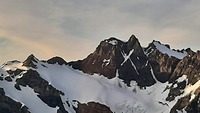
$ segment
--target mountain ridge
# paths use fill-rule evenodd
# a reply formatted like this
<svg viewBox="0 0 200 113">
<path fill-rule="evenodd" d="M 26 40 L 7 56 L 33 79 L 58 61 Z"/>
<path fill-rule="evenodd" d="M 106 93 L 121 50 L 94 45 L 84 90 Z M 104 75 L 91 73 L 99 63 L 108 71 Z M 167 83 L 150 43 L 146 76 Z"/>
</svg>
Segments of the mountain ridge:
<svg viewBox="0 0 200 113">
<path fill-rule="evenodd" d="M 200 51 L 194 52 L 190 49 L 176 50 L 171 50 L 169 45 L 164 45 L 157 41 L 153 41 L 147 48 L 142 48 L 139 41 L 133 34 L 127 42 L 122 41 L 113 37 L 103 40 L 93 53 L 89 55 L 85 59 L 71 62 L 67 62 L 62 58 L 57 56 L 49 59 L 50 60 L 39 60 L 32 54 L 23 62 L 13 61 L 3 64 L 0 71 L 0 83 L 1 89 L 6 91 L 1 91 L 0 100 L 7 98 L 12 95 L 11 99 L 17 100 L 15 95 L 7 93 L 11 92 L 5 84 L 7 84 L 12 90 L 12 86 L 19 94 L 27 90 L 33 95 L 38 94 L 34 97 L 39 103 L 43 102 L 45 107 L 52 113 L 111 113 L 113 112 L 118 113 L 122 112 L 127 113 L 131 113 L 135 112 L 140 113 L 153 113 L 157 112 L 170 113 L 184 112 L 191 113 L 195 113 L 200 112 L 200 107 L 199 98 L 200 92 L 199 88 L 200 72 Z M 22 110 L 18 107 L 18 112 L 27 113 L 34 112 L 33 106 L 27 103 L 19 103 L 17 106 L 26 107 Z M 14 109 L 10 108 L 8 103 L 2 100 L 1 104 L 0 111 L 7 113 L 14 113 Z M 115 94 L 124 99 L 116 98 L 119 100 L 115 100 Z M 96 93 L 92 91 L 99 88 L 100 89 Z M 139 101 L 137 98 L 145 98 Z M 105 94 L 99 91 L 103 91 L 106 90 Z M 153 105 L 147 104 L 151 101 Z M 63 84 L 66 84 L 66 88 L 64 88 Z M 86 92 L 81 87 L 85 87 Z M 91 95 L 91 97 L 87 97 L 87 95 Z M 29 87 L 33 92 L 28 89 Z M 38 110 L 37 112 L 42 112 Z"/>
</svg>

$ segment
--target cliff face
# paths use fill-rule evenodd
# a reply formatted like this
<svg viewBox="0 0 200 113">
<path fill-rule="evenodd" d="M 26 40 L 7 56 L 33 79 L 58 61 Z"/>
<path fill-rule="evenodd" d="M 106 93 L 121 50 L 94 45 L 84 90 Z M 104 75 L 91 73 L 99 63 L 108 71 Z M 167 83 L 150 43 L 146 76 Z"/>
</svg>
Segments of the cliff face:
<svg viewBox="0 0 200 113">
<path fill-rule="evenodd" d="M 96 73 L 104 76 L 110 79 L 111 79 L 117 76 L 121 79 L 128 85 L 129 85 L 132 80 L 136 81 L 137 82 L 139 86 L 143 87 L 152 85 L 156 82 L 155 81 L 152 74 L 150 70 L 151 69 L 149 64 L 148 63 L 148 59 L 144 53 L 143 49 L 140 44 L 137 38 L 134 35 L 130 37 L 130 39 L 126 42 L 122 42 L 122 41 L 115 38 L 105 39 L 107 40 L 102 41 L 95 51 L 86 58 L 81 61 L 71 64 L 75 67 L 76 67 L 78 63 L 78 69 L 82 70 L 84 72 L 92 75 L 92 74 Z"/>
<path fill-rule="evenodd" d="M 164 46 L 169 49 L 170 49 L 170 46 L 168 45 L 163 45 L 159 42 L 155 41 L 151 42 L 148 47 L 144 49 L 148 57 L 148 59 L 153 68 L 155 74 L 157 79 L 162 82 L 166 82 L 167 81 L 172 82 L 176 79 L 183 75 L 188 75 L 189 78 L 189 83 L 191 83 L 191 79 L 194 77 L 189 77 L 190 76 L 197 76 L 199 73 L 199 51 L 197 51 L 197 53 L 194 52 L 190 49 L 189 48 L 185 50 L 177 51 L 173 50 L 173 52 L 178 52 L 184 56 L 182 58 L 175 56 L 170 56 L 169 54 L 161 52 L 157 47 L 156 49 L 156 44 L 154 43 L 158 43 L 163 46 Z M 195 80 L 192 84 L 198 80 L 197 78 L 194 78 L 196 81 Z"/>
<path fill-rule="evenodd" d="M 154 42 L 156 42 L 156 41 L 151 42 L 153 43 L 150 43 L 148 47 L 144 49 L 147 54 L 148 58 L 149 61 L 154 71 L 156 77 L 159 81 L 165 83 L 163 82 L 167 82 L 172 75 L 172 74 L 174 71 L 177 65 L 180 61 L 181 60 L 173 56 L 169 56 L 168 54 L 164 53 L 163 53 L 157 49 L 155 45 L 154 46 Z M 170 49 L 169 45 L 162 45 L 165 46 L 169 49 Z M 157 43 L 161 44 L 162 43 L 158 42 Z"/>
<path fill-rule="evenodd" d="M 174 83 L 170 89 L 170 92 L 168 96 L 168 99 L 172 100 L 175 98 L 169 98 L 172 97 L 178 96 L 182 94 L 185 93 L 180 90 L 185 89 L 189 90 L 187 91 L 189 92 L 184 92 L 190 94 L 190 96 L 186 95 L 178 100 L 178 101 L 172 109 L 173 113 L 174 112 L 177 110 L 179 110 L 185 108 L 186 111 L 190 113 L 196 113 L 200 111 L 200 105 L 199 101 L 200 91 L 200 86 L 199 82 L 200 78 L 200 52 L 198 51 L 192 56 L 193 55 L 189 55 L 183 58 L 177 65 L 170 79 L 170 82 Z M 186 80 L 183 81 L 179 83 L 180 82 L 173 82 L 177 79 L 183 76 L 184 75 L 186 79 Z M 172 87 L 176 84 L 179 84 L 179 87 Z M 193 89 L 193 91 L 190 90 Z"/>
<path fill-rule="evenodd" d="M 169 56 L 168 54 L 164 53 L 163 53 L 156 48 L 155 42 L 161 44 L 160 42 L 153 41 L 153 42 L 149 44 L 149 45 L 145 50 L 147 54 L 149 61 L 153 68 L 156 78 L 161 82 L 168 82 L 172 84 L 166 89 L 169 89 L 169 93 L 167 97 L 166 98 L 167 101 L 174 101 L 178 96 L 185 95 L 179 99 L 178 100 L 171 110 L 172 113 L 176 113 L 179 110 L 181 110 L 185 108 L 185 111 L 189 113 L 196 113 L 200 111 L 200 105 L 198 101 L 200 92 L 199 91 L 199 85 L 198 81 L 200 80 L 200 53 L 198 50 L 197 53 L 194 52 L 190 49 L 189 48 L 185 50 L 178 51 L 176 52 L 184 53 L 184 52 L 188 54 L 181 59 L 174 56 Z M 190 92 L 189 91 L 190 96 L 184 94 L 189 92 L 187 92 L 182 91 L 190 88 L 189 85 L 196 85 L 196 87 L 192 93 L 191 95 Z M 170 45 L 162 45 L 169 49 L 170 49 Z M 180 77 L 185 78 L 181 81 L 179 81 Z M 192 97 L 191 97 L 192 94 L 194 96 Z"/>
<path fill-rule="evenodd" d="M 135 36 L 131 36 L 128 42 L 122 42 L 114 38 L 111 38 L 107 40 L 102 41 L 94 53 L 90 54 L 87 58 L 80 62 L 79 69 L 86 73 L 92 74 L 97 73 L 107 77 L 107 78 L 111 79 L 117 76 L 125 82 L 129 86 L 132 80 L 137 82 L 139 86 L 143 87 L 152 85 L 155 83 L 155 79 L 160 82 L 163 83 L 169 82 L 170 83 L 167 89 L 169 90 L 168 96 L 165 99 L 170 102 L 174 100 L 179 96 L 184 94 L 183 90 L 187 89 L 187 85 L 193 85 L 199 81 L 200 66 L 199 55 L 199 50 L 197 53 L 193 52 L 190 48 L 181 50 L 172 50 L 168 44 L 164 45 L 157 41 L 150 43 L 148 47 L 143 49 L 140 45 L 139 41 Z M 171 112 L 175 112 L 184 108 L 186 108 L 186 112 L 194 112 L 199 111 L 199 104 L 197 101 L 199 97 L 199 88 L 194 90 L 195 98 L 193 101 L 189 101 L 191 97 L 187 95 L 183 96 L 182 98 L 178 99 L 177 103 L 173 106 Z M 177 82 L 177 79 L 181 78 L 185 74 L 187 81 Z M 151 68 L 154 71 L 151 74 Z M 108 43 L 111 41 L 116 43 Z M 195 104 L 196 107 L 194 107 L 194 102 Z"/>
<path fill-rule="evenodd" d="M 199 73 L 200 75 L 200 51 L 196 51 L 198 52 L 193 55 L 189 55 L 183 58 L 177 65 L 173 73 L 172 74 L 171 81 L 173 81 L 173 79 L 177 78 L 183 75 L 187 75 L 189 81 L 188 82 L 192 84 L 196 83 L 200 78 Z"/>
</svg>

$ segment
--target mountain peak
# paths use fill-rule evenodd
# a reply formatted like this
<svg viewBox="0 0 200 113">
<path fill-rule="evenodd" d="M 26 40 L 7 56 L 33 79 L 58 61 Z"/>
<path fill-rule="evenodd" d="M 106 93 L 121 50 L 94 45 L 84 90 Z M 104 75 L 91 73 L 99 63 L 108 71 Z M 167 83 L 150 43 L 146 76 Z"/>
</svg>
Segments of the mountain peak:
<svg viewBox="0 0 200 113">
<path fill-rule="evenodd" d="M 143 50 L 137 38 L 133 35 L 132 35 L 127 42 L 124 42 L 120 40 L 113 37 L 112 37 L 101 42 L 100 44 L 93 53 L 92 53 L 86 58 L 80 62 L 74 63 L 74 66 L 78 64 L 80 70 L 91 75 L 96 73 L 104 76 L 110 79 L 115 78 L 113 77 L 118 77 L 124 81 L 127 85 L 130 85 L 130 81 L 135 80 L 142 87 L 148 86 L 154 84 L 155 82 L 150 71 L 150 67 L 147 62 L 147 58 L 143 51 Z"/>
<path fill-rule="evenodd" d="M 133 35 L 129 38 L 128 43 L 133 43 L 137 41 L 138 41 L 138 40 L 135 35 Z"/>
<path fill-rule="evenodd" d="M 35 62 L 36 64 L 39 60 L 32 54 L 31 55 L 30 54 L 24 62 L 23 61 L 23 66 L 31 67 L 36 68 Z"/>
<path fill-rule="evenodd" d="M 0 113 L 40 113 L 44 112 L 51 113 L 148 113 L 175 113 L 179 112 L 196 113 L 200 113 L 200 87 L 199 89 L 200 81 L 200 51 L 194 52 L 189 48 L 180 50 L 171 50 L 169 45 L 154 40 L 147 48 L 142 48 L 138 39 L 133 34 L 126 42 L 113 37 L 101 41 L 96 50 L 84 59 L 68 63 L 62 58 L 57 56 L 49 59 L 50 60 L 38 60 L 32 53 L 24 62 L 14 61 L 10 61 L 4 64 L 0 69 Z M 177 56 L 185 53 L 189 54 L 181 58 L 177 58 Z M 74 70 L 79 69 L 80 71 Z"/>
<path fill-rule="evenodd" d="M 143 56 L 144 54 L 143 49 L 140 44 L 139 40 L 134 36 L 136 35 L 132 35 L 129 39 L 127 43 L 127 50 L 126 51 L 128 52 L 132 50 L 133 49 L 134 49 L 134 53 L 138 55 Z"/>
<path fill-rule="evenodd" d="M 163 44 L 159 41 L 157 41 L 153 40 L 153 42 L 149 44 L 150 45 L 146 48 L 145 49 L 145 50 L 147 54 L 148 55 L 155 50 L 156 50 L 162 53 L 163 54 L 165 54 L 171 57 L 175 57 L 179 59 L 183 59 L 184 57 L 188 55 L 188 53 L 184 50 L 180 50 L 182 51 L 178 50 L 170 49 L 170 46 L 167 44 Z"/>
</svg>

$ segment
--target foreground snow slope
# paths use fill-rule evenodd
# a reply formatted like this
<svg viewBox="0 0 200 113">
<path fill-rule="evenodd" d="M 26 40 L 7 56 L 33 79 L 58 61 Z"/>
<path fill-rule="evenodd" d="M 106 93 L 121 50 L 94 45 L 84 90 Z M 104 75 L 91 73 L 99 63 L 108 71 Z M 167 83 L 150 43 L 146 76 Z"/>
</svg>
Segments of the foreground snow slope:
<svg viewBox="0 0 200 113">
<path fill-rule="evenodd" d="M 42 78 L 46 80 L 56 88 L 64 92 L 66 96 L 62 96 L 62 101 L 64 102 L 68 101 L 72 106 L 76 106 L 76 103 L 73 102 L 73 100 L 77 100 L 82 103 L 87 103 L 92 101 L 101 103 L 110 107 L 113 112 L 118 113 L 161 113 L 169 113 L 171 108 L 173 107 L 176 102 L 179 98 L 176 98 L 173 102 L 169 102 L 165 100 L 170 90 L 165 91 L 166 87 L 172 84 L 158 82 L 154 85 L 143 90 L 139 88 L 135 81 L 131 81 L 131 87 L 127 87 L 118 76 L 112 79 L 108 79 L 105 77 L 97 75 L 93 75 L 93 76 L 85 74 L 79 71 L 75 70 L 69 66 L 64 65 L 62 66 L 58 65 L 54 65 L 41 62 L 41 63 L 37 65 L 38 69 L 37 70 L 40 74 Z M 73 112 L 74 111 L 65 104 L 65 108 Z"/>
<path fill-rule="evenodd" d="M 71 102 L 74 100 L 77 100 L 82 103 L 86 103 L 92 101 L 107 105 L 111 108 L 111 110 L 117 113 L 123 112 L 128 113 L 132 113 L 136 112 L 139 113 L 143 113 L 147 112 L 147 110 L 152 112 L 155 111 L 154 108 L 151 103 L 150 98 L 141 98 L 144 96 L 135 94 L 134 93 L 121 88 L 103 80 L 84 74 L 81 72 L 75 70 L 68 66 L 63 65 L 63 66 L 47 64 L 42 64 L 42 65 L 38 64 L 38 68 L 37 70 L 41 76 L 43 78 L 46 80 L 56 88 L 59 90 L 63 91 L 66 95 L 62 97 L 63 102 L 70 101 L 72 105 L 76 103 Z M 69 109 L 66 103 L 65 109 Z"/>
<path fill-rule="evenodd" d="M 0 81 L 0 86 L 4 88 L 6 95 L 19 102 L 27 106 L 32 113 L 40 113 L 45 112 L 52 113 L 56 113 L 57 108 L 52 108 L 47 105 L 40 100 L 35 92 L 29 86 L 25 87 L 21 86 L 21 91 L 17 90 L 14 86 L 16 82 L 14 81 L 18 78 L 22 77 L 27 70 L 32 69 L 38 72 L 42 78 L 49 82 L 52 86 L 66 94 L 61 96 L 64 106 L 67 111 L 71 113 L 75 113 L 75 110 L 72 108 L 78 106 L 78 102 L 83 103 L 94 102 L 98 102 L 107 106 L 109 106 L 112 111 L 116 113 L 169 113 L 171 108 L 174 106 L 177 101 L 182 95 L 178 97 L 173 101 L 169 102 L 165 100 L 170 90 L 165 90 L 167 86 L 169 86 L 172 84 L 164 83 L 160 83 L 158 80 L 153 86 L 147 87 L 144 89 L 139 88 L 136 82 L 132 81 L 130 87 L 124 84 L 122 80 L 118 78 L 118 71 L 116 77 L 112 79 L 107 79 L 106 77 L 97 75 L 97 74 L 92 76 L 87 74 L 85 74 L 80 71 L 74 69 L 67 65 L 50 64 L 38 61 L 36 69 L 23 66 L 22 67 L 22 63 L 18 62 L 11 64 L 3 66 L 0 71 L 5 77 L 10 75 L 5 71 L 10 70 L 22 69 L 24 70 L 21 74 L 16 76 L 11 82 L 4 81 Z M 189 92 L 193 91 L 192 87 L 184 89 L 187 91 L 183 94 L 185 95 Z M 178 78 L 178 82 L 182 81 L 182 78 L 187 79 L 183 77 L 179 79 Z M 194 86 L 196 87 L 196 83 Z"/>
<path fill-rule="evenodd" d="M 21 91 L 17 90 L 14 86 L 16 83 L 16 79 L 24 75 L 19 75 L 14 78 L 12 78 L 12 82 L 5 81 L 0 81 L 0 88 L 1 86 L 4 90 L 6 95 L 7 96 L 18 102 L 19 102 L 28 107 L 30 112 L 33 113 L 55 113 L 57 112 L 57 108 L 52 108 L 45 104 L 29 86 L 25 87 L 21 86 Z M 3 74 L 3 77 L 9 76 L 9 74 L 5 71 L 9 70 L 13 70 L 13 71 L 17 69 L 22 69 L 27 70 L 27 68 L 21 65 L 23 64 L 19 62 L 14 62 L 16 63 L 7 63 L 7 65 L 3 66 L 2 69 L 0 67 L 0 74 Z"/>
</svg>

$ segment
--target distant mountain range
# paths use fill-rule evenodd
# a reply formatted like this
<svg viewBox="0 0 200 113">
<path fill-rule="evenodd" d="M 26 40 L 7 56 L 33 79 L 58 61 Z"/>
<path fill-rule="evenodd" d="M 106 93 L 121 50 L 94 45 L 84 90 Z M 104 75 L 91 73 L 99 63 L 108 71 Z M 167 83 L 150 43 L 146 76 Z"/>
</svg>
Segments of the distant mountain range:
<svg viewBox="0 0 200 113">
<path fill-rule="evenodd" d="M 194 52 L 190 48 L 179 50 L 172 50 L 169 45 L 157 41 L 153 41 L 146 47 L 141 47 L 139 40 L 133 35 L 132 35 L 126 43 L 113 37 L 101 41 L 95 51 L 82 60 L 67 62 L 62 58 L 57 56 L 47 60 L 40 60 L 33 55 L 31 55 L 23 62 L 15 60 L 3 64 L 0 69 L 0 113 L 200 113 L 200 51 Z"/>
</svg>

